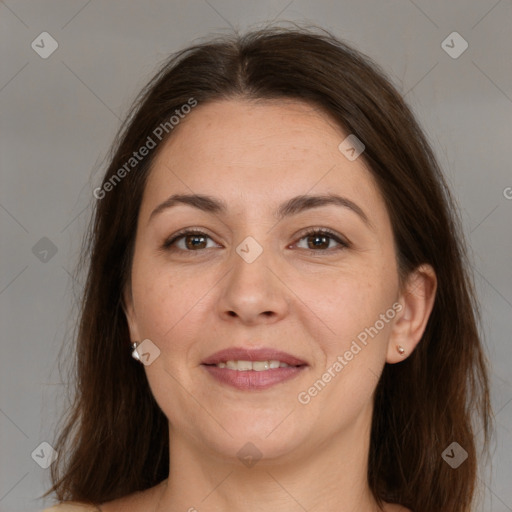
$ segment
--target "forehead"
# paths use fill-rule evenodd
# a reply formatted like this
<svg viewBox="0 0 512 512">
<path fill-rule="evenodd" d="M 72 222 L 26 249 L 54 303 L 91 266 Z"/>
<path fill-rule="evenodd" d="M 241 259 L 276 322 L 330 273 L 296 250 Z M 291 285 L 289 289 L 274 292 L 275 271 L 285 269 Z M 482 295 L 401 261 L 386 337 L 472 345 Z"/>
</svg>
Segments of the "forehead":
<svg viewBox="0 0 512 512">
<path fill-rule="evenodd" d="M 384 209 L 382 200 L 371 174 L 361 158 L 351 161 L 337 148 L 347 136 L 331 117 L 315 106 L 296 101 L 269 101 L 225 100 L 198 106 L 182 120 L 157 155 L 147 182 L 141 215 L 149 215 L 149 208 L 173 193 L 198 193 L 222 196 L 230 203 L 247 208 L 248 202 L 254 206 L 269 207 L 269 202 L 277 204 L 292 196 L 310 193 L 340 193 Z"/>
</svg>

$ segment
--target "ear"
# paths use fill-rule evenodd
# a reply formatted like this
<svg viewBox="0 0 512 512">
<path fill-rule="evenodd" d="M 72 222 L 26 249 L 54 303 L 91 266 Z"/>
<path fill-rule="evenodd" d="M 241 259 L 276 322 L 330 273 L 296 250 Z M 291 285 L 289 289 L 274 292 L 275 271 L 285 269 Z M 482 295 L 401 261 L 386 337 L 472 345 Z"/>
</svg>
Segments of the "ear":
<svg viewBox="0 0 512 512">
<path fill-rule="evenodd" d="M 425 264 L 420 266 L 410 274 L 400 294 L 398 301 L 402 308 L 395 318 L 388 344 L 386 362 L 393 364 L 402 361 L 412 353 L 422 337 L 433 307 L 437 288 L 437 280 L 435 272 L 430 265 Z M 397 349 L 398 344 L 404 348 L 404 355 L 400 354 Z"/>
<path fill-rule="evenodd" d="M 122 301 L 122 305 L 125 315 L 129 329 L 131 341 L 141 341 L 138 328 L 137 326 L 137 322 L 133 304 L 133 300 L 130 283 L 129 285 L 128 283 L 123 292 Z"/>
</svg>

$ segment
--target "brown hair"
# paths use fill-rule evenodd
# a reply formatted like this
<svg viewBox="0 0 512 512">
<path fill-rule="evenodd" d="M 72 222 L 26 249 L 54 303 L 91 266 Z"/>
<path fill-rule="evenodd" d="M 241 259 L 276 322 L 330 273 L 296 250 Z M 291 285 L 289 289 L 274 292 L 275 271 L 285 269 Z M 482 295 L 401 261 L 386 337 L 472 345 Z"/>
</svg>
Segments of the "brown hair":
<svg viewBox="0 0 512 512">
<path fill-rule="evenodd" d="M 217 100 L 240 98 L 253 100 L 300 99 L 329 113 L 346 133 L 355 134 L 367 146 L 362 156 L 377 182 L 391 218 L 402 279 L 424 262 L 432 265 L 439 280 L 435 303 L 423 336 L 415 351 L 403 363 L 385 366 L 375 393 L 368 472 L 369 485 L 377 500 L 402 504 L 416 512 L 468 512 L 475 498 L 478 448 L 475 419 L 481 424 L 484 449 L 488 449 L 492 423 L 486 361 L 477 329 L 478 312 L 460 222 L 455 205 L 428 141 L 399 93 L 375 63 L 325 30 L 269 27 L 242 35 L 224 36 L 194 45 L 173 55 L 141 92 L 115 142 L 103 187 L 162 124 L 193 97 L 199 105 Z M 76 346 L 76 384 L 72 406 L 62 420 L 64 425 L 54 446 L 63 456 L 51 466 L 52 487 L 44 496 L 54 491 L 59 499 L 100 503 L 154 486 L 169 475 L 168 422 L 151 393 L 142 365 L 131 358 L 122 295 L 129 282 L 138 214 L 145 183 L 158 149 L 152 151 L 96 202 L 94 218 L 84 242 L 82 265 L 88 265 Z M 468 459 L 453 470 L 440 455 L 455 440 L 468 454 Z M 172 135 L 171 128 L 159 145 Z"/>
</svg>

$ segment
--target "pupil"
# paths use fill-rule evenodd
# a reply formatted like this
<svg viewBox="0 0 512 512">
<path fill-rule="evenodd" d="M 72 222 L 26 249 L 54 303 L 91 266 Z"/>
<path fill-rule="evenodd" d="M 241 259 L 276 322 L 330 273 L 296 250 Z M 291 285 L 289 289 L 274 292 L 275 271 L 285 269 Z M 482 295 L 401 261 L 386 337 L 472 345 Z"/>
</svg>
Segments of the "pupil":
<svg viewBox="0 0 512 512">
<path fill-rule="evenodd" d="M 327 237 L 324 235 L 318 235 L 313 237 L 312 237 L 315 241 L 313 244 L 314 247 L 319 247 L 318 243 L 317 245 L 316 242 L 316 241 L 321 240 L 324 242 L 320 242 L 320 245 L 324 245 Z"/>
<path fill-rule="evenodd" d="M 203 244 L 205 237 L 200 235 L 190 235 L 187 239 L 187 244 L 189 247 L 196 248 Z M 320 235 L 318 236 L 312 236 L 309 238 L 314 240 L 313 244 L 309 244 L 315 247 L 324 246 L 327 238 L 325 235 Z M 198 241 L 196 240 L 201 239 L 201 241 L 197 243 L 190 241 L 193 240 Z"/>
<path fill-rule="evenodd" d="M 204 243 L 204 238 L 206 237 L 199 235 L 191 235 L 188 237 L 189 247 L 196 248 L 202 243 Z M 191 238 L 193 240 L 202 239 L 202 241 L 197 244 L 193 242 L 191 244 L 190 242 Z"/>
</svg>

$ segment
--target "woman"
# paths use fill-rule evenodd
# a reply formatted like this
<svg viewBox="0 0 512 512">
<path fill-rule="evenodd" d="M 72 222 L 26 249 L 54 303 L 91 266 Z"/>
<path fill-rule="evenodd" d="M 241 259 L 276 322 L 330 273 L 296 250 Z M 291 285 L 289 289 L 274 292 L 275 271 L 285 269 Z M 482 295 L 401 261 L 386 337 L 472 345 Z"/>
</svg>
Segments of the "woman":
<svg viewBox="0 0 512 512">
<path fill-rule="evenodd" d="M 64 456 L 52 466 L 53 491 L 62 503 L 49 511 L 275 510 L 465 512 L 474 504 L 479 451 L 470 419 L 480 420 L 486 449 L 491 428 L 487 368 L 477 329 L 477 311 L 458 220 L 449 192 L 427 140 L 401 97 L 374 63 L 325 31 L 269 28 L 239 37 L 224 37 L 188 48 L 173 56 L 141 93 L 119 137 L 102 185 L 94 190 L 96 209 L 84 259 L 89 268 L 78 337 L 76 398 L 55 447 Z"/>
</svg>

